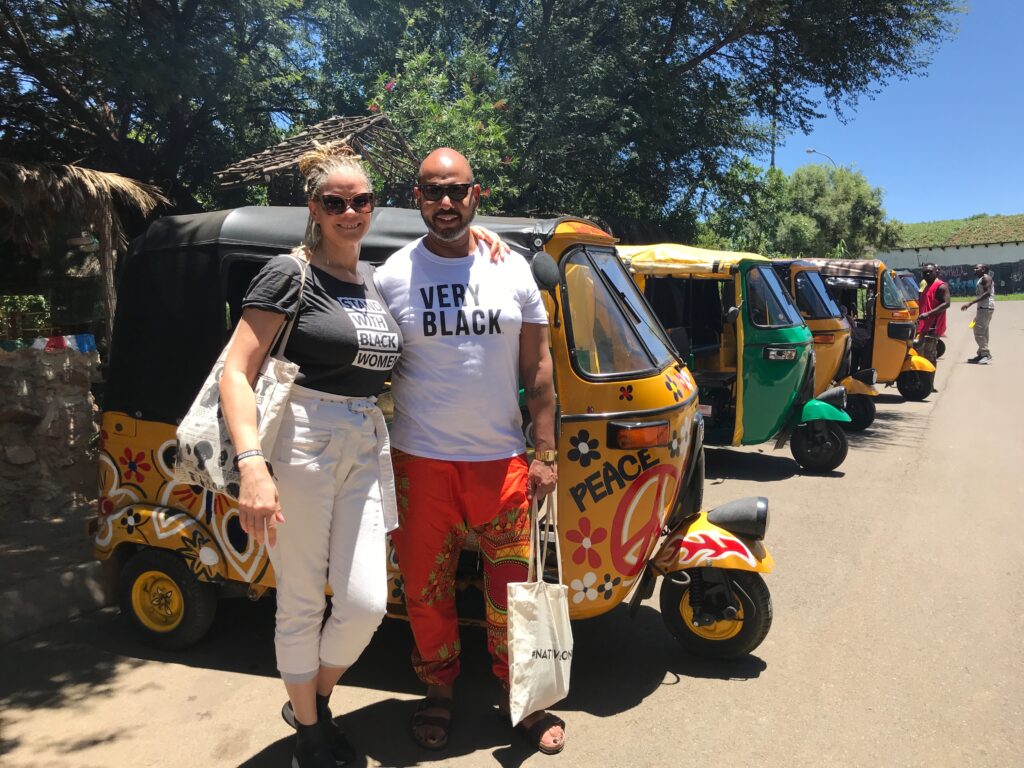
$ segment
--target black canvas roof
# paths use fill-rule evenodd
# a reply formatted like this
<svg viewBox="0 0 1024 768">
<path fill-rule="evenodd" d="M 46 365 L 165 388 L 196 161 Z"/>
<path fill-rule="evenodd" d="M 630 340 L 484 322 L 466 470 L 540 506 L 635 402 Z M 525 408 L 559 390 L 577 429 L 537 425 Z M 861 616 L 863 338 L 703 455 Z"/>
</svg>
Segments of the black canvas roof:
<svg viewBox="0 0 1024 768">
<path fill-rule="evenodd" d="M 121 411 L 141 419 L 176 423 L 185 413 L 227 339 L 231 321 L 237 320 L 241 296 L 263 261 L 292 249 L 304 236 L 308 213 L 306 207 L 248 207 L 158 219 L 135 241 L 118 268 L 117 304 L 103 406 L 106 411 Z M 363 241 L 361 257 L 376 264 L 427 232 L 418 210 L 380 208 L 374 210 L 371 228 Z M 475 221 L 499 233 L 506 242 L 524 255 L 541 248 L 564 218 L 540 220 L 520 218 L 477 217 Z"/>
</svg>

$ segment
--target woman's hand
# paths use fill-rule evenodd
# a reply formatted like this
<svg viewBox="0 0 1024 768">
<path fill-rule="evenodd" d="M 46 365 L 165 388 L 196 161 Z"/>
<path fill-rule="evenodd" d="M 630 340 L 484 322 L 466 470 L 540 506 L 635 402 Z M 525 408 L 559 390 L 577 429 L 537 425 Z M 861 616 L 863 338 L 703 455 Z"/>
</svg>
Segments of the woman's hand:
<svg viewBox="0 0 1024 768">
<path fill-rule="evenodd" d="M 511 249 L 496 233 L 488 229 L 478 225 L 474 225 L 470 227 L 471 232 L 476 239 L 484 242 L 490 249 L 491 263 L 499 263 L 504 261 L 506 256 L 510 253 Z"/>
<path fill-rule="evenodd" d="M 238 462 L 241 477 L 238 509 L 242 530 L 254 538 L 259 545 L 266 543 L 271 547 L 276 546 L 276 525 L 286 522 L 280 507 L 277 487 L 267 468 L 265 461 L 260 457 L 251 457 Z"/>
</svg>

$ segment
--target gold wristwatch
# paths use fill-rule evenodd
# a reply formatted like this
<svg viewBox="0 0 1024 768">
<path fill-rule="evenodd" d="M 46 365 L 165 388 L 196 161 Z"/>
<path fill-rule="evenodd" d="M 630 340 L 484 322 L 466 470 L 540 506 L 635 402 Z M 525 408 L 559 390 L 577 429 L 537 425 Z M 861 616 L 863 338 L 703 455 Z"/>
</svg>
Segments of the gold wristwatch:
<svg viewBox="0 0 1024 768">
<path fill-rule="evenodd" d="M 544 451 L 536 451 L 534 455 L 534 459 L 547 463 L 554 463 L 556 460 L 556 450 L 546 450 Z"/>
</svg>

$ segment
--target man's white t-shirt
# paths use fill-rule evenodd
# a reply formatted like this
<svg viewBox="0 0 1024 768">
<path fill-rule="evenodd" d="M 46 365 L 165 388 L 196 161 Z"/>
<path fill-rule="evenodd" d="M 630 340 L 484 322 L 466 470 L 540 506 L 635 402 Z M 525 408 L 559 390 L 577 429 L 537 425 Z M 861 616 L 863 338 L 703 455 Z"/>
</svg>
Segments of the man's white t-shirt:
<svg viewBox="0 0 1024 768">
<path fill-rule="evenodd" d="M 380 292 L 401 329 L 405 345 L 391 378 L 395 409 L 390 442 L 397 449 L 416 456 L 455 461 L 487 461 L 514 457 L 526 451 L 519 405 L 519 342 L 522 323 L 547 324 L 547 314 L 527 261 L 514 252 L 495 265 L 481 243 L 470 257 L 446 258 L 432 253 L 421 238 L 395 253 L 374 273 Z"/>
</svg>

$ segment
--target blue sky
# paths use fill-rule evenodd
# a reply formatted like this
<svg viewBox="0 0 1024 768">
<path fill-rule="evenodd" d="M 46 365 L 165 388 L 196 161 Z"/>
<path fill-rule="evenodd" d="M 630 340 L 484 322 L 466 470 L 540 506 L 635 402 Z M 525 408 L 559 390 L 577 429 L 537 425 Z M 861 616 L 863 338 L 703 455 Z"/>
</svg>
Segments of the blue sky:
<svg viewBox="0 0 1024 768">
<path fill-rule="evenodd" d="M 808 146 L 830 155 L 836 163 L 862 172 L 872 186 L 884 188 L 884 205 L 889 216 L 907 222 L 963 218 L 977 213 L 1000 214 L 1024 214 L 1024 37 L 1024 3 L 1019 0 L 970 0 L 967 13 L 955 17 L 959 30 L 955 37 L 939 46 L 925 72 L 906 81 L 891 81 L 873 100 L 863 99 L 844 125 L 832 115 L 818 122 L 809 136 L 793 134 L 776 153 L 776 165 L 787 174 L 809 162 L 829 163 L 824 157 L 806 154 Z"/>
</svg>

